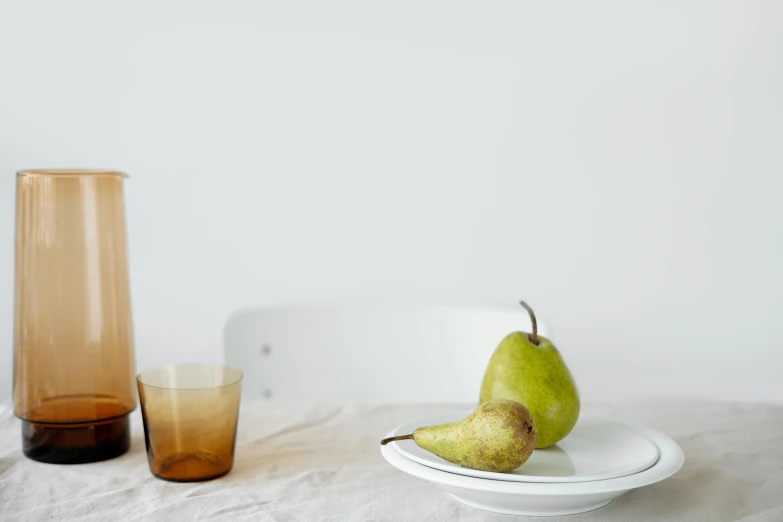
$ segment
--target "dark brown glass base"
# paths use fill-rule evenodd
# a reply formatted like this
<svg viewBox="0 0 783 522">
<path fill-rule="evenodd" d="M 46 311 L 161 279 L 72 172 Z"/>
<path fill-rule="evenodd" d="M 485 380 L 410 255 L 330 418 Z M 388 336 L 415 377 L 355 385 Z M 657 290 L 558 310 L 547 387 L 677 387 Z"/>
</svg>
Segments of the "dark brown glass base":
<svg viewBox="0 0 783 522">
<path fill-rule="evenodd" d="M 108 420 L 91 423 L 65 425 L 38 423 L 22 420 L 22 445 L 25 456 L 36 461 L 55 464 L 76 464 L 102 461 L 119 456 L 127 452 L 130 446 L 130 425 L 128 414 Z"/>
<path fill-rule="evenodd" d="M 226 459 L 211 452 L 180 453 L 163 459 L 149 459 L 151 473 L 157 477 L 164 480 L 174 482 L 196 482 L 207 481 L 219 478 L 225 475 L 231 470 L 233 463 L 233 454 Z"/>
<path fill-rule="evenodd" d="M 209 481 L 217 479 L 222 477 L 228 474 L 231 469 L 224 471 L 217 474 L 204 477 L 192 478 L 184 478 L 180 479 L 176 478 L 171 478 L 161 475 L 157 474 L 153 472 L 154 476 L 165 481 L 178 483 L 201 482 Z"/>
</svg>

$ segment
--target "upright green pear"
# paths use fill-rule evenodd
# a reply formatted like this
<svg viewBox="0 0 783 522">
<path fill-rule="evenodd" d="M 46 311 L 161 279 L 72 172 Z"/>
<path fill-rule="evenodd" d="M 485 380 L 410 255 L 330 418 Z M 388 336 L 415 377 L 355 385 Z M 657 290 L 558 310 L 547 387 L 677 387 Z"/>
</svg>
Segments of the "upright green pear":
<svg viewBox="0 0 783 522">
<path fill-rule="evenodd" d="M 556 443 L 568 435 L 576 423 L 580 412 L 580 400 L 575 381 L 556 347 L 547 339 L 537 334 L 537 323 L 532 310 L 523 300 L 520 304 L 531 314 L 532 333 L 514 332 L 505 337 L 497 347 L 488 364 L 481 387 L 479 404 L 496 399 L 508 399 L 522 403 L 529 409 L 535 421 L 538 432 L 536 448 L 546 448 Z"/>
<path fill-rule="evenodd" d="M 514 401 L 506 400 L 492 400 L 480 406 L 466 418 L 456 422 L 418 428 L 412 434 L 388 438 L 381 441 L 382 446 L 394 440 L 413 439 L 418 446 L 450 462 L 474 469 L 497 472 L 506 472 L 515 469 L 528 460 L 535 446 L 537 433 L 535 423 L 529 411 L 522 405 Z"/>
</svg>

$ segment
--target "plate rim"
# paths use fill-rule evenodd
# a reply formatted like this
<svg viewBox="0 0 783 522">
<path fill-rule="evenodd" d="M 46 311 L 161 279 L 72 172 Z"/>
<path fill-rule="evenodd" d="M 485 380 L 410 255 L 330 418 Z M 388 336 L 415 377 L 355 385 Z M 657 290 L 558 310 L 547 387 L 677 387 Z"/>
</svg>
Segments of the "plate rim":
<svg viewBox="0 0 783 522">
<path fill-rule="evenodd" d="M 663 433 L 643 425 L 617 421 L 645 435 L 659 448 L 659 460 L 647 470 L 623 477 L 586 482 L 553 483 L 533 482 L 517 482 L 471 477 L 434 469 L 411 460 L 400 453 L 392 443 L 381 447 L 381 454 L 387 462 L 396 468 L 415 477 L 439 484 L 471 490 L 498 493 L 528 495 L 588 495 L 624 491 L 653 484 L 673 475 L 682 468 L 685 460 L 683 451 L 677 443 Z"/>
<path fill-rule="evenodd" d="M 580 417 L 577 425 L 582 421 L 610 424 L 624 428 L 640 436 L 652 445 L 655 451 L 655 458 L 648 464 L 634 471 L 617 476 L 583 475 L 574 479 L 569 477 L 555 476 L 554 477 L 529 475 L 517 475 L 464 468 L 466 472 L 461 472 L 457 469 L 452 470 L 432 465 L 420 457 L 404 449 L 395 442 L 391 443 L 402 456 L 417 463 L 430 468 L 449 473 L 470 477 L 509 482 L 562 484 L 569 483 L 590 482 L 600 480 L 607 480 L 625 477 L 645 471 L 655 465 L 660 458 L 660 449 L 650 438 L 629 426 L 625 422 L 611 417 L 587 415 Z M 389 436 L 396 436 L 411 431 L 406 426 L 413 424 L 433 424 L 432 418 L 438 415 L 442 416 L 453 415 L 462 418 L 466 417 L 473 410 L 465 409 L 418 417 L 405 422 L 394 428 Z M 448 463 L 452 466 L 460 466 L 456 464 Z"/>
</svg>

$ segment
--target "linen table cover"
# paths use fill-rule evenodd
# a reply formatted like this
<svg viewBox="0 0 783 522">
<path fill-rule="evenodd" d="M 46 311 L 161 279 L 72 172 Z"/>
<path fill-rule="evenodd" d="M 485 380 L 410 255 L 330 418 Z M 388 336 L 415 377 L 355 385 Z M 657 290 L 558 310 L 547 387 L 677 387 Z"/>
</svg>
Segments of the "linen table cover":
<svg viewBox="0 0 783 522">
<path fill-rule="evenodd" d="M 435 485 L 408 475 L 387 464 L 380 454 L 379 441 L 389 430 L 410 419 L 443 411 L 466 408 L 464 404 L 381 405 L 289 404 L 254 402 L 242 404 L 234 469 L 224 478 L 203 483 L 170 483 L 154 478 L 148 470 L 139 411 L 132 414 L 132 448 L 126 455 L 106 462 L 78 465 L 54 465 L 38 463 L 25 458 L 20 449 L 20 424 L 9 403 L 0 403 L 0 521 L 82 520 L 105 521 L 194 520 L 313 521 L 488 521 L 535 520 L 574 522 L 590 521 L 783 522 L 783 405 L 697 402 L 680 401 L 625 404 L 585 404 L 582 415 L 602 415 L 645 424 L 669 435 L 683 447 L 686 462 L 675 476 L 656 484 L 631 491 L 600 510 L 566 517 L 528 518 L 499 515 L 464 506 L 446 497 Z"/>
</svg>

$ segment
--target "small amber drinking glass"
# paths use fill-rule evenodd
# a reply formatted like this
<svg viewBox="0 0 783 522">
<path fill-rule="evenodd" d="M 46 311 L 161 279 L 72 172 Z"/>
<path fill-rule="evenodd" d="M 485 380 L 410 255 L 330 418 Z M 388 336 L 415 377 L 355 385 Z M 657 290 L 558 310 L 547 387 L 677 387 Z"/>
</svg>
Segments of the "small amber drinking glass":
<svg viewBox="0 0 783 522">
<path fill-rule="evenodd" d="M 141 373 L 137 378 L 149 466 L 152 474 L 161 479 L 178 482 L 190 482 L 214 479 L 227 474 L 233 465 L 238 418 L 242 375 L 240 371 L 226 366 L 202 364 L 189 364 L 158 367 Z"/>
</svg>

